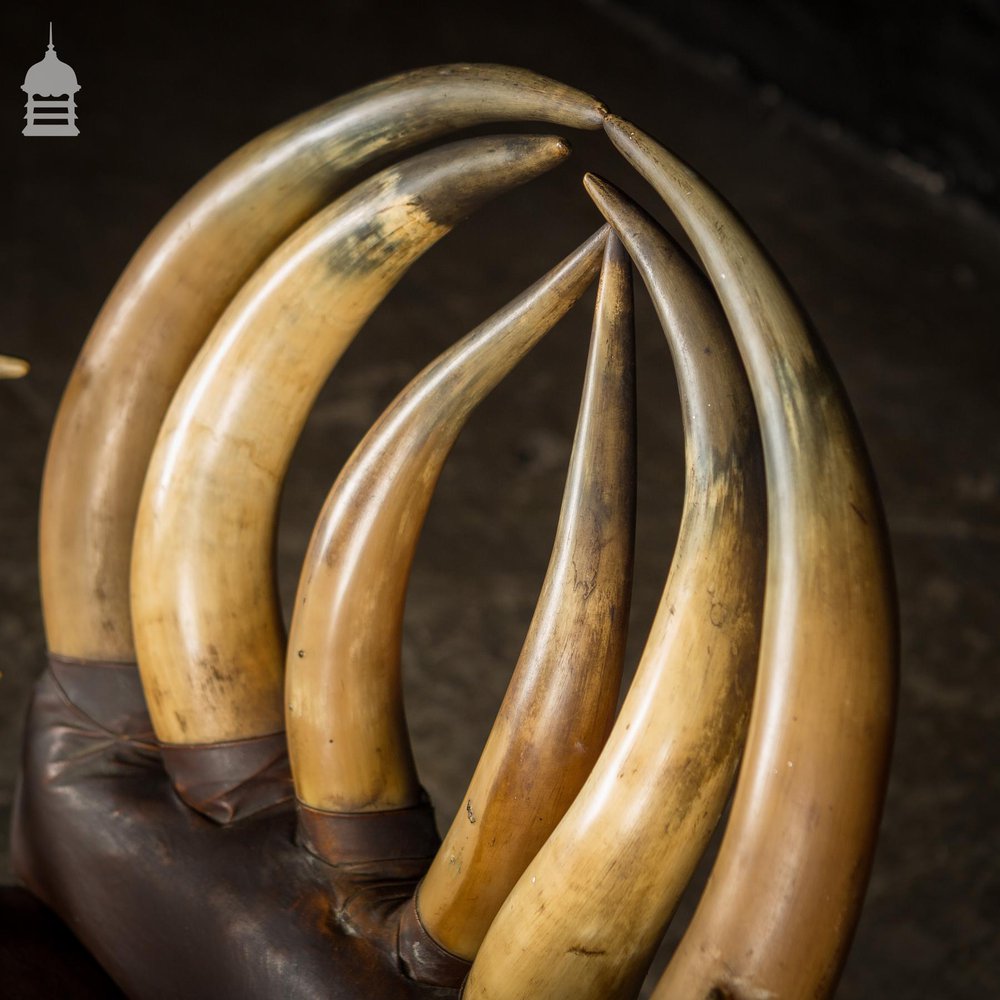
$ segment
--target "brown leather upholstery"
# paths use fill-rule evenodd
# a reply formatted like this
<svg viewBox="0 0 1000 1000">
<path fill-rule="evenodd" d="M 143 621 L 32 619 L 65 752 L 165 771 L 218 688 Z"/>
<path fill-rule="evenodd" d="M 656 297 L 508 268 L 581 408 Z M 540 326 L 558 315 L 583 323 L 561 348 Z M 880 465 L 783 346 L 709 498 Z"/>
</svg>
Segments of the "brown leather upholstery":
<svg viewBox="0 0 1000 1000">
<path fill-rule="evenodd" d="M 269 807 L 222 826 L 188 807 L 173 790 L 151 732 L 135 666 L 120 664 L 84 664 L 54 658 L 36 687 L 27 727 L 22 777 L 17 796 L 12 849 L 15 871 L 33 893 L 59 914 L 127 994 L 149 998 L 410 998 L 455 997 L 455 990 L 420 986 L 406 975 L 398 938 L 400 916 L 437 845 L 427 805 L 416 825 L 409 810 L 398 818 L 402 838 L 388 860 L 364 856 L 355 838 L 352 861 L 332 866 L 296 840 L 296 809 L 275 780 L 273 765 L 247 778 L 245 792 L 252 797 L 258 782 L 278 797 Z M 405 968 L 418 973 L 425 953 L 405 934 Z M 393 839 L 383 816 L 384 830 L 371 842 L 384 846 Z"/>
</svg>

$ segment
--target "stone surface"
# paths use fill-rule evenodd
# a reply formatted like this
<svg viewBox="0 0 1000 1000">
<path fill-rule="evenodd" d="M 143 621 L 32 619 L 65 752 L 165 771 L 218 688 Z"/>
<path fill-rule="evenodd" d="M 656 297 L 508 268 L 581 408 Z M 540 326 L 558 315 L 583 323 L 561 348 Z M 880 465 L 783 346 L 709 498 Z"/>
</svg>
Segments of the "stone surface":
<svg viewBox="0 0 1000 1000">
<path fill-rule="evenodd" d="M 295 11 L 137 8 L 109 20 L 82 8 L 55 23 L 60 56 L 78 72 L 79 138 L 23 139 L 17 86 L 0 93 L 2 231 L 0 235 L 0 350 L 32 359 L 30 378 L 0 385 L 0 828 L 6 831 L 23 707 L 44 652 L 36 572 L 36 510 L 45 443 L 61 390 L 90 322 L 134 247 L 181 193 L 229 152 L 272 124 L 330 97 L 401 69 L 445 61 L 496 61 L 528 66 L 589 90 L 669 144 L 720 188 L 770 249 L 816 323 L 855 404 L 883 490 L 895 552 L 902 612 L 903 673 L 896 753 L 880 845 L 865 912 L 839 993 L 844 998 L 989 996 L 1000 991 L 999 805 L 996 760 L 1000 526 L 1000 409 L 996 316 L 1000 313 L 1000 227 L 965 204 L 931 196 L 887 170 L 879 156 L 748 90 L 737 79 L 709 74 L 678 45 L 656 45 L 593 8 L 561 1 L 547 6 L 510 4 L 488 17 L 463 5 L 315 5 Z M 412 575 L 404 643 L 408 712 L 421 771 L 445 827 L 461 796 L 517 655 L 547 562 L 581 387 L 592 297 L 570 315 L 474 415 L 442 477 Z M 279 548 L 281 584 L 289 602 L 313 520 L 340 465 L 380 410 L 425 363 L 552 265 L 599 224 L 578 179 L 585 168 L 606 175 L 652 208 L 656 202 L 598 136 L 570 135 L 577 154 L 555 173 L 498 201 L 433 249 L 391 295 L 331 378 L 295 455 L 283 504 Z M 639 546 L 629 662 L 634 666 L 666 575 L 679 513 L 683 463 L 677 406 L 666 346 L 643 294 L 638 319 L 640 426 Z M 2 58 L 19 73 L 36 59 L 47 25 L 20 7 L 5 13 Z M 685 902 L 667 939 L 675 940 L 691 907 Z"/>
</svg>

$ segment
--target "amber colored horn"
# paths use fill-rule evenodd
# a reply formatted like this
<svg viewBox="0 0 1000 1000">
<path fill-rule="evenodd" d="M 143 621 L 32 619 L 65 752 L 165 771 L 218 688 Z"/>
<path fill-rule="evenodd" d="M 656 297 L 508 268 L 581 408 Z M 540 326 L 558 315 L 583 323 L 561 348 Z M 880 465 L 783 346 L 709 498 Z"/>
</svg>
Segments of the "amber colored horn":
<svg viewBox="0 0 1000 1000">
<path fill-rule="evenodd" d="M 748 385 L 717 301 L 689 260 L 654 222 L 605 182 L 588 176 L 586 187 L 629 251 L 650 292 L 668 340 L 678 377 L 685 434 L 687 483 L 678 542 L 662 598 L 635 677 L 607 743 L 583 789 L 519 880 L 487 933 L 466 985 L 465 998 L 603 999 L 634 996 L 679 897 L 718 820 L 736 771 L 750 708 L 758 649 L 765 559 L 763 477 L 760 444 Z"/>
<path fill-rule="evenodd" d="M 287 729 L 298 800 L 313 808 L 333 812 L 379 811 L 415 805 L 420 794 L 404 716 L 399 666 L 402 620 L 408 576 L 424 517 L 443 464 L 470 412 L 565 313 L 596 276 L 608 233 L 604 228 L 537 283 L 465 337 L 420 374 L 375 423 L 343 469 L 324 506 L 306 555 L 289 636 Z"/>
<path fill-rule="evenodd" d="M 628 257 L 617 238 L 609 238 L 602 271 L 583 397 L 554 548 L 539 600 L 513 677 L 463 802 L 420 888 L 417 903 L 421 922 L 434 939 L 452 953 L 471 960 L 504 899 L 583 785 L 610 731 L 620 687 L 629 610 L 634 539 L 635 477 L 635 405 L 631 275 Z"/>
<path fill-rule="evenodd" d="M 26 361 L 18 358 L 2 355 L 0 355 L 0 379 L 17 379 L 22 377 L 28 373 L 30 369 L 30 364 Z"/>
<path fill-rule="evenodd" d="M 601 106 L 590 96 L 527 71 L 500 66 L 453 65 L 427 68 L 376 83 L 297 117 L 250 142 L 206 176 L 156 226 L 123 272 L 96 320 L 64 394 L 49 447 L 41 501 L 41 581 L 46 633 L 50 651 L 75 658 L 131 662 L 135 655 L 129 613 L 130 552 L 140 492 L 159 427 L 182 376 L 228 304 L 262 261 L 303 222 L 353 183 L 366 163 L 460 128 L 492 121 L 534 120 L 587 129 L 601 128 Z"/>
<path fill-rule="evenodd" d="M 504 136 L 468 140 L 436 149 L 380 172 L 309 221 L 267 260 L 230 305 L 183 381 L 168 412 L 150 464 L 137 519 L 132 568 L 132 611 L 140 672 L 158 738 L 170 744 L 200 744 L 258 736 L 282 730 L 285 638 L 276 589 L 273 556 L 277 502 L 287 463 L 317 392 L 360 327 L 413 261 L 462 218 L 490 198 L 549 169 L 568 155 L 564 141 L 547 136 Z"/>
<path fill-rule="evenodd" d="M 758 681 L 745 755 L 724 839 L 705 894 L 655 994 L 659 999 L 717 994 L 735 997 L 822 997 L 832 993 L 860 910 L 878 829 L 892 739 L 897 673 L 897 614 L 891 561 L 879 498 L 860 434 L 837 376 L 788 290 L 753 237 L 722 199 L 694 172 L 631 124 L 613 117 L 605 125 L 613 143 L 662 196 L 690 237 L 722 302 L 744 359 L 760 420 L 766 464 L 769 544 L 766 597 Z"/>
</svg>

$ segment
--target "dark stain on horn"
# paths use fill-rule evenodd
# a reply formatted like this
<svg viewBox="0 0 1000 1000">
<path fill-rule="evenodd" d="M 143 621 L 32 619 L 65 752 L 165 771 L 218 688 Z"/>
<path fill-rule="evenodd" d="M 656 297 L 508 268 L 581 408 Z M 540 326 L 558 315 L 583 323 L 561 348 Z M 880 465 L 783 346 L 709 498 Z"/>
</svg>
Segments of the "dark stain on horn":
<svg viewBox="0 0 1000 1000">
<path fill-rule="evenodd" d="M 480 198 L 474 178 L 460 177 L 452 181 L 447 188 L 430 188 L 419 200 L 420 207 L 433 220 L 443 226 L 453 226 L 463 219 L 478 205 Z M 497 155 L 509 159 L 510 169 L 516 170 L 521 159 L 526 151 L 522 146 L 534 144 L 539 137 L 534 136 L 514 137 L 497 137 Z M 569 143 L 558 137 L 550 137 L 555 155 L 568 156 L 570 152 Z"/>
</svg>

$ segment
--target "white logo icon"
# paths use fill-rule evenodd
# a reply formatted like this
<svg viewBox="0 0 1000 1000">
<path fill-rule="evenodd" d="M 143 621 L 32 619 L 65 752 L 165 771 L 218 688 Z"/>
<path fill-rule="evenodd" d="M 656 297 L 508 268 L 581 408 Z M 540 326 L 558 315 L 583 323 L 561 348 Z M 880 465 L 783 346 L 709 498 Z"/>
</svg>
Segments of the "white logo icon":
<svg viewBox="0 0 1000 1000">
<path fill-rule="evenodd" d="M 27 95 L 24 135 L 33 136 L 74 136 L 79 135 L 76 119 L 75 94 L 81 89 L 73 69 L 57 57 L 52 40 L 52 25 L 50 21 L 48 48 L 43 59 L 30 67 L 21 88 Z"/>
</svg>

